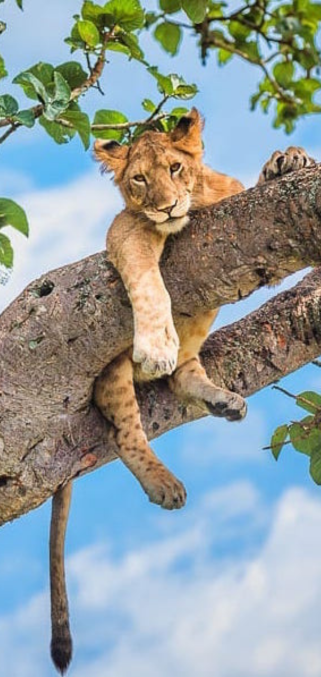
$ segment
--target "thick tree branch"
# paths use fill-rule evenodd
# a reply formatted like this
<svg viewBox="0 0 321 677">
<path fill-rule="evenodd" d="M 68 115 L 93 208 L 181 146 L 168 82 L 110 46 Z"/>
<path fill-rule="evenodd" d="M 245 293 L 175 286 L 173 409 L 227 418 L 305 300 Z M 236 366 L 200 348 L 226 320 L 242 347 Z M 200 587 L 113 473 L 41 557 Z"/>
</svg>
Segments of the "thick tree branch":
<svg viewBox="0 0 321 677">
<path fill-rule="evenodd" d="M 20 515 L 38 505 L 51 495 L 60 484 L 116 458 L 113 432 L 91 403 L 92 385 L 101 368 L 132 342 L 131 308 L 119 276 L 101 253 L 47 274 L 29 286 L 2 315 L 0 326 L 1 367 L 0 380 L 0 519 L 2 523 Z M 164 278 L 171 295 L 177 323 L 182 313 L 191 315 L 200 310 L 236 301 L 263 285 L 283 278 L 289 273 L 321 262 L 321 167 L 299 172 L 265 186 L 255 188 L 194 214 L 189 227 L 167 244 L 162 263 Z M 292 291 L 284 293 L 247 318 L 214 334 L 204 346 L 203 356 L 208 372 L 214 380 L 248 395 L 321 354 L 321 273 L 317 269 Z M 139 393 L 144 424 L 150 438 L 201 415 L 199 411 L 176 401 L 163 380 L 142 388 Z"/>
</svg>

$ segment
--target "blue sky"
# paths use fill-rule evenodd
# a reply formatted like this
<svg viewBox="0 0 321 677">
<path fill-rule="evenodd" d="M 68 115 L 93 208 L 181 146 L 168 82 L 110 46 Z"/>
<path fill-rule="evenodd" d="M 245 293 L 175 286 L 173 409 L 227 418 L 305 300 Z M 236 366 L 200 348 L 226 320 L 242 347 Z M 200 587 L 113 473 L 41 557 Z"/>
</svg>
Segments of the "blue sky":
<svg viewBox="0 0 321 677">
<path fill-rule="evenodd" d="M 297 416 L 293 403 L 280 394 L 267 389 L 249 399 L 248 419 L 237 425 L 208 418 L 169 433 L 152 444 L 159 455 L 184 482 L 189 496 L 186 509 L 169 514 L 148 503 L 135 480 L 118 462 L 75 482 L 67 545 L 67 563 L 75 654 L 69 675 L 99 677 L 162 677 L 172 672 L 179 676 L 254 677 L 313 677 L 321 673 L 320 621 L 321 549 L 318 536 L 321 525 L 321 493 L 309 478 L 306 457 L 286 451 L 277 465 L 266 450 L 274 426 Z M 28 211 L 31 230 L 29 241 L 14 235 L 16 257 L 14 271 L 6 287 L 1 287 L 0 307 L 4 308 L 28 282 L 44 272 L 104 248 L 106 229 L 122 203 L 112 182 L 100 174 L 89 153 L 85 154 L 78 140 L 58 148 L 40 128 L 35 131 L 18 131 L 2 147 L 1 194 L 17 199 Z M 272 151 L 290 144 L 303 145 L 320 160 L 319 118 L 302 120 L 290 138 L 271 128 L 271 118 L 249 111 L 248 100 L 259 76 L 253 68 L 237 62 L 218 70 L 213 55 L 205 69 L 200 64 L 193 44 L 185 40 L 180 56 L 173 61 L 147 37 L 143 40 L 151 62 L 158 63 L 164 72 L 178 72 L 201 89 L 195 101 L 207 121 L 204 133 L 207 163 L 242 180 L 247 186 L 255 184 L 260 168 Z M 49 659 L 48 538 L 50 503 L 0 530 L 0 646 L 2 673 L 13 677 L 50 676 L 55 674 Z M 8 23 L 8 31 L 1 36 L 2 50 L 12 76 L 40 59 L 57 63 L 71 58 L 63 39 L 69 31 L 71 16 L 80 7 L 77 0 L 46 2 L 26 0 L 23 15 L 12 0 L 1 5 L 0 18 Z M 141 99 L 155 96 L 156 88 L 140 64 L 128 63 L 123 55 L 114 55 L 103 81 L 104 99 L 95 92 L 83 102 L 89 112 L 103 107 L 123 110 L 131 120 L 142 117 Z M 217 326 L 230 322 L 257 306 L 281 288 L 258 292 L 245 302 L 222 309 Z M 319 369 L 309 366 L 283 381 L 292 392 L 321 387 Z"/>
</svg>

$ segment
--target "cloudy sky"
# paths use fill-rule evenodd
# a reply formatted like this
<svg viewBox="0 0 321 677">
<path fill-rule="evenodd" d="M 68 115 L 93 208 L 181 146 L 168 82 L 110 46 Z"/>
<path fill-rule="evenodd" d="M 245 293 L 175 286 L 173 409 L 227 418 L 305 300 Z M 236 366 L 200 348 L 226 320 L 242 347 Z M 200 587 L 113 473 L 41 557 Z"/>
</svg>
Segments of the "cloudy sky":
<svg viewBox="0 0 321 677">
<path fill-rule="evenodd" d="M 73 677 L 164 677 L 171 673 L 181 677 L 287 677 L 313 677 L 321 674 L 321 544 L 321 491 L 310 481 L 305 457 L 287 450 L 277 465 L 264 448 L 275 426 L 297 417 L 292 402 L 268 389 L 249 399 L 249 417 L 238 425 L 207 419 L 177 430 L 156 441 L 153 448 L 187 486 L 188 502 L 185 509 L 171 514 L 149 504 L 133 477 L 117 462 L 75 483 L 67 546 L 67 564 L 75 655 L 69 674 Z M 106 229 L 122 204 L 116 190 L 75 138 L 71 144 L 57 147 L 40 128 L 33 132 L 19 130 L 3 145 L 0 171 L 1 195 L 15 198 L 27 209 L 31 230 L 29 241 L 15 236 L 15 268 L 7 287 L 1 287 L 0 308 L 4 308 L 31 280 L 43 272 L 103 249 Z M 270 117 L 249 112 L 248 100 L 257 80 L 256 70 L 237 62 L 218 70 L 213 56 L 205 69 L 199 63 L 193 43 L 185 42 L 179 57 L 174 62 L 146 37 L 144 43 L 151 62 L 159 64 L 164 72 L 177 72 L 200 87 L 195 102 L 206 119 L 205 138 L 206 162 L 252 186 L 270 152 L 291 143 L 305 146 L 313 156 L 321 159 L 317 117 L 301 121 L 289 141 L 281 131 L 272 130 Z M 5 527 L 0 531 L 0 647 L 2 674 L 12 677 L 54 676 L 49 658 L 48 535 L 50 504 Z M 70 59 L 67 46 L 62 43 L 80 2 L 26 0 L 23 14 L 11 0 L 1 5 L 0 17 L 9 27 L 1 37 L 2 50 L 12 76 L 41 59 L 57 63 Z M 155 96 L 155 86 L 139 64 L 128 64 L 124 56 L 116 54 L 103 81 L 104 99 L 96 92 L 84 103 L 89 112 L 102 107 L 122 110 L 134 120 L 142 116 L 141 99 Z M 283 384 L 292 392 L 321 387 L 317 368 L 308 367 L 287 378 Z M 226 324 L 263 302 L 272 290 L 254 295 L 247 302 L 221 310 L 219 324 Z"/>
</svg>

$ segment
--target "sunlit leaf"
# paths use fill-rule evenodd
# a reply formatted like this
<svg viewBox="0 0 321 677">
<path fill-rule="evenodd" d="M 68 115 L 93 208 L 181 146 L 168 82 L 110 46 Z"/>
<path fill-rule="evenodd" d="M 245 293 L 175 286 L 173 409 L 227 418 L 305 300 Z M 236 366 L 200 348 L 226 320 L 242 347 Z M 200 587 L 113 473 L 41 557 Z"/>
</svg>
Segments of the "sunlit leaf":
<svg viewBox="0 0 321 677">
<path fill-rule="evenodd" d="M 204 19 L 206 15 L 207 4 L 207 0 L 181 0 L 181 4 L 182 8 L 193 23 L 201 23 Z"/>
<path fill-rule="evenodd" d="M 0 263 L 7 268 L 12 268 L 14 255 L 13 249 L 9 237 L 4 234 L 0 232 Z"/>
<path fill-rule="evenodd" d="M 90 47 L 96 47 L 98 43 L 99 45 L 100 39 L 99 31 L 98 31 L 95 25 L 92 21 L 84 20 L 80 20 L 77 22 L 77 26 L 81 39 Z"/>
<path fill-rule="evenodd" d="M 59 72 L 63 77 L 68 84 L 71 89 L 74 89 L 82 85 L 88 76 L 86 72 L 82 68 L 81 64 L 75 61 L 70 61 L 60 65 L 55 68 L 55 72 Z"/>
<path fill-rule="evenodd" d="M 321 410 L 321 395 L 313 391 L 305 391 L 297 395 L 296 402 L 297 405 L 302 408 L 313 414 L 314 414 Z"/>
<path fill-rule="evenodd" d="M 19 106 L 17 101 L 11 96 L 7 94 L 0 96 L 0 117 L 4 117 L 4 118 L 13 116 L 18 112 Z"/>
<path fill-rule="evenodd" d="M 97 111 L 94 118 L 93 124 L 105 125 L 109 125 L 125 123 L 128 121 L 127 117 L 122 113 L 118 111 L 112 110 L 103 109 Z M 109 129 L 103 130 L 92 130 L 93 135 L 98 138 L 107 139 L 114 139 L 118 141 L 121 141 L 124 135 L 124 131 L 121 129 Z"/>
<path fill-rule="evenodd" d="M 76 111 L 66 110 L 61 116 L 62 119 L 72 124 L 72 125 L 78 133 L 83 144 L 85 149 L 87 150 L 90 144 L 90 124 L 89 120 L 88 115 L 80 111 Z"/>
<path fill-rule="evenodd" d="M 114 23 L 122 28 L 126 31 L 130 32 L 143 27 L 144 23 L 144 12 L 138 0 L 111 0 L 104 5 L 104 10 L 106 14 L 110 14 L 113 17 Z"/>
<path fill-rule="evenodd" d="M 167 52 L 174 56 L 177 53 L 182 36 L 182 32 L 179 26 L 166 22 L 157 25 L 154 32 L 154 36 L 157 40 Z"/>
<path fill-rule="evenodd" d="M 26 236 L 28 236 L 29 230 L 27 218 L 25 212 L 21 206 L 14 201 L 10 199 L 4 198 L 0 198 L 0 227 L 1 229 L 9 224 L 11 226 Z"/>
<path fill-rule="evenodd" d="M 281 451 L 285 441 L 288 435 L 288 428 L 287 424 L 277 427 L 272 436 L 270 444 L 273 456 L 277 460 Z"/>
</svg>

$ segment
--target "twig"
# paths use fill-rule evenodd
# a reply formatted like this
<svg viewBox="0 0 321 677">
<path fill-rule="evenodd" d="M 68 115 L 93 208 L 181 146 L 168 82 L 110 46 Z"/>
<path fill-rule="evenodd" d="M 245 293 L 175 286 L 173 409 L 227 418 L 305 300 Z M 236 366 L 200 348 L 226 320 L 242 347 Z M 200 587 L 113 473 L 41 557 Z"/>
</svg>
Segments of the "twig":
<svg viewBox="0 0 321 677">
<path fill-rule="evenodd" d="M 154 117 L 151 116 L 145 120 L 134 121 L 132 122 L 127 122 L 111 124 L 95 124 L 91 125 L 91 129 L 97 131 L 101 130 L 116 129 L 128 129 L 132 127 L 139 126 L 146 126 L 152 122 L 154 123 L 169 116 L 167 113 L 160 113 Z"/>
<path fill-rule="evenodd" d="M 297 397 L 298 396 L 294 395 L 285 389 L 280 386 L 274 385 L 273 384 L 272 389 L 275 389 L 281 392 L 289 397 L 295 399 L 296 401 Z"/>
<path fill-rule="evenodd" d="M 11 123 L 11 127 L 0 137 L 0 144 L 2 144 L 15 130 L 16 132 L 17 125 L 16 125 L 13 123 Z"/>
</svg>

